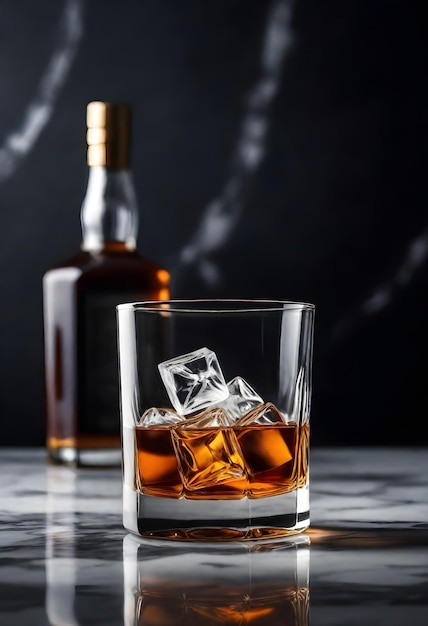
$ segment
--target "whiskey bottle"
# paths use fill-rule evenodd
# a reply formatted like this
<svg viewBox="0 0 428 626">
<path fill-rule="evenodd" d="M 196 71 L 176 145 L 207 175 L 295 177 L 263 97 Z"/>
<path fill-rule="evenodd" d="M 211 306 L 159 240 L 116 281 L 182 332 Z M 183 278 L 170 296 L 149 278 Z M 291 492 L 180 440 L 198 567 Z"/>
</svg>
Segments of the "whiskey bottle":
<svg viewBox="0 0 428 626">
<path fill-rule="evenodd" d="M 47 452 L 51 462 L 79 465 L 104 465 L 119 464 L 121 459 L 120 442 L 119 393 L 116 330 L 116 304 L 142 300 L 165 300 L 169 298 L 169 275 L 167 271 L 140 255 L 136 249 L 138 211 L 129 163 L 130 143 L 130 110 L 126 105 L 92 101 L 87 108 L 87 131 L 89 179 L 81 210 L 82 239 L 81 250 L 72 258 L 47 271 L 43 279 L 46 401 L 47 409 Z"/>
</svg>

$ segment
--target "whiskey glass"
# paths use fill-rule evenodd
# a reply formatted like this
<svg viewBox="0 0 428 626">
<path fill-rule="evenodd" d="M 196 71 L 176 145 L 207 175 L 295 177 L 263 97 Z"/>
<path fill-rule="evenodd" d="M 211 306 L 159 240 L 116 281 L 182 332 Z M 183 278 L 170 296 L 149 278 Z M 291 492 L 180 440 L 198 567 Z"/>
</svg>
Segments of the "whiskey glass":
<svg viewBox="0 0 428 626">
<path fill-rule="evenodd" d="M 123 522 L 126 529 L 140 536 L 190 541 L 220 541 L 273 538 L 301 532 L 309 526 L 309 429 L 314 311 L 313 304 L 271 300 L 206 300 L 157 301 L 121 304 L 117 308 L 123 467 Z"/>
</svg>

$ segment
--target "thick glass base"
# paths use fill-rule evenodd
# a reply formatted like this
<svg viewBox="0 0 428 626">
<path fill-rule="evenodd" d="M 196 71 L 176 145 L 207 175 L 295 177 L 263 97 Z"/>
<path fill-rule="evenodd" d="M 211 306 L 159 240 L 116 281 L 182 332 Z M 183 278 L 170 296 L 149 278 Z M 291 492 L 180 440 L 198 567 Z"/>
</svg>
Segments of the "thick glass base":
<svg viewBox="0 0 428 626">
<path fill-rule="evenodd" d="M 48 458 L 51 463 L 58 465 L 68 465 L 76 467 L 119 467 L 121 464 L 121 450 L 112 448 L 85 448 L 83 449 L 71 446 L 66 446 L 62 447 L 48 448 Z"/>
<path fill-rule="evenodd" d="M 309 511 L 309 485 L 288 493 L 259 499 L 223 500 L 194 500 L 163 498 L 144 495 L 134 490 L 125 484 L 123 490 L 123 522 L 126 529 L 140 536 L 182 541 L 236 541 L 280 537 L 298 533 L 308 528 L 310 522 Z"/>
</svg>

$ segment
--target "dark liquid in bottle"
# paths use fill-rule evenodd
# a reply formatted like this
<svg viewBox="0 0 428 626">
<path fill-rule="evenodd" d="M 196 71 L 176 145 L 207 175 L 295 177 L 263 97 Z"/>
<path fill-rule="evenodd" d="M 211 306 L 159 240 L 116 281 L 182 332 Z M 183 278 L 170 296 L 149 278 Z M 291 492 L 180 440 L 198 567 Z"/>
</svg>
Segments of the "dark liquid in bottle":
<svg viewBox="0 0 428 626">
<path fill-rule="evenodd" d="M 55 461 L 71 460 L 79 463 L 79 452 L 85 450 L 120 449 L 119 393 L 116 326 L 116 304 L 133 301 L 169 299 L 169 274 L 134 251 L 128 251 L 123 243 L 105 244 L 104 250 L 98 253 L 81 251 L 77 256 L 47 273 L 44 283 L 45 316 L 47 416 L 47 447 L 51 459 Z M 64 450 L 75 450 L 76 454 L 67 459 Z"/>
</svg>

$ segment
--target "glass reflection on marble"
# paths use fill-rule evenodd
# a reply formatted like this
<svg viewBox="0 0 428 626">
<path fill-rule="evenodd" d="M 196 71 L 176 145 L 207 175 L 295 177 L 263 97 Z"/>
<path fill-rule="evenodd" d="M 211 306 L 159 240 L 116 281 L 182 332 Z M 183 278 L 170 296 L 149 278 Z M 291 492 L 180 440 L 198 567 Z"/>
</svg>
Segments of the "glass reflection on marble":
<svg viewBox="0 0 428 626">
<path fill-rule="evenodd" d="M 254 626 L 308 626 L 309 612 L 309 538 L 304 534 L 274 541 L 217 543 L 166 542 L 126 535 L 123 544 L 124 580 L 124 626 L 200 626 L 241 625 L 250 624 Z"/>
<path fill-rule="evenodd" d="M 75 614 L 75 595 L 77 562 L 75 558 L 75 528 L 76 514 L 74 504 L 75 500 L 77 476 L 73 470 L 65 467 L 47 467 L 46 529 L 46 593 L 45 602 L 46 612 L 49 622 L 53 626 L 80 626 Z"/>
<path fill-rule="evenodd" d="M 37 626 L 83 626 L 87 624 L 96 624 L 122 626 L 123 601 L 122 596 L 122 547 L 123 533 L 120 512 L 121 475 L 116 469 L 76 469 L 60 466 L 46 466 L 42 474 L 46 490 L 43 502 L 44 516 L 44 559 L 45 575 L 41 576 L 45 590 L 43 619 L 35 620 L 29 619 L 21 623 Z M 8 621 L 8 626 L 15 626 L 15 622 Z M 0 605 L 0 624 L 3 625 Z"/>
</svg>

